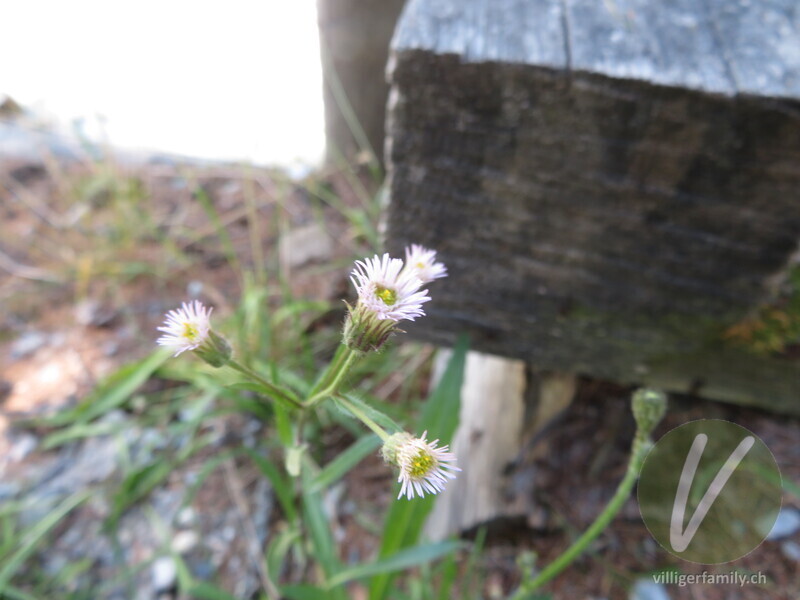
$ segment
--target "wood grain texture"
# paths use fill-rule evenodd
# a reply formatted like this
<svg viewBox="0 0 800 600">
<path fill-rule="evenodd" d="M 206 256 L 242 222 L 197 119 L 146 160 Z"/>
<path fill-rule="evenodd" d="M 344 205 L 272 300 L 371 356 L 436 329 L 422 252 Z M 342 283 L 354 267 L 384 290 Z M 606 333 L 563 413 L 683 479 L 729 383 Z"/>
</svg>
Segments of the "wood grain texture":
<svg viewBox="0 0 800 600">
<path fill-rule="evenodd" d="M 408 330 L 420 337 L 447 345 L 460 331 L 469 331 L 478 350 L 530 360 L 540 368 L 583 373 L 628 382 L 651 382 L 672 389 L 800 413 L 800 372 L 796 361 L 756 356 L 724 345 L 721 332 L 773 297 L 776 283 L 788 270 L 800 238 L 800 101 L 790 86 L 794 67 L 786 60 L 764 95 L 740 94 L 735 58 L 721 45 L 718 30 L 736 31 L 732 24 L 711 24 L 712 6 L 680 1 L 657 13 L 642 2 L 547 2 L 538 17 L 513 0 L 481 1 L 411 0 L 393 42 L 389 125 L 390 203 L 386 242 L 394 253 L 411 241 L 439 248 L 452 276 L 433 285 L 428 317 Z M 549 53 L 542 44 L 518 41 L 537 33 L 529 24 L 543 22 L 543 40 L 555 45 Z M 561 62 L 556 23 L 573 43 Z M 516 19 L 498 16 L 502 9 L 516 11 Z M 520 59 L 519 48 L 529 51 L 528 59 Z M 498 49 L 508 40 L 514 51 Z"/>
</svg>

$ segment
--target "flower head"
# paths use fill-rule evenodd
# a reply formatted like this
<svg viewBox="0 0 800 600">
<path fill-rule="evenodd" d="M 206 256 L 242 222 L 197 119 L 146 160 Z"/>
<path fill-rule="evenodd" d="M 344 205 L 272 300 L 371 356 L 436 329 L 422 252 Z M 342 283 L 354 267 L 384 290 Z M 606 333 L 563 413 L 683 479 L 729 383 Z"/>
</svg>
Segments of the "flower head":
<svg viewBox="0 0 800 600">
<path fill-rule="evenodd" d="M 232 354 L 232 349 L 226 339 L 211 329 L 210 320 L 211 308 L 207 308 L 197 300 L 191 303 L 183 303 L 181 308 L 167 312 L 164 326 L 157 328 L 166 334 L 157 340 L 157 344 L 169 347 L 176 350 L 174 357 L 188 350 L 194 351 L 201 359 L 214 367 L 221 367 L 230 361 Z"/>
<path fill-rule="evenodd" d="M 390 258 L 387 253 L 380 257 L 376 255 L 371 259 L 356 262 L 356 267 L 353 271 L 351 279 L 358 291 L 359 303 L 372 312 L 380 320 L 388 319 L 395 321 L 406 319 L 413 321 L 416 317 L 423 316 L 422 304 L 430 300 L 427 290 L 420 289 L 422 282 L 413 272 L 403 269 L 403 260 Z"/>
<path fill-rule="evenodd" d="M 415 274 L 423 284 L 447 276 L 447 270 L 444 264 L 436 261 L 436 251 L 428 249 L 420 245 L 413 244 L 405 249 L 406 263 L 405 269 Z"/>
<path fill-rule="evenodd" d="M 181 308 L 168 312 L 163 326 L 157 329 L 165 334 L 156 341 L 160 345 L 171 347 L 176 350 L 174 356 L 178 356 L 185 351 L 198 349 L 208 338 L 210 330 L 210 315 L 213 309 L 204 307 L 199 301 L 195 300 L 194 302 L 182 304 Z"/>
<path fill-rule="evenodd" d="M 418 439 L 405 432 L 395 434 L 388 439 L 384 445 L 382 452 L 385 459 L 399 468 L 398 482 L 402 483 L 398 499 L 404 495 L 410 500 L 416 495 L 424 498 L 425 492 L 435 494 L 443 490 L 448 479 L 455 479 L 455 472 L 462 470 L 455 466 L 456 457 L 449 450 L 447 445 L 437 448 L 438 440 L 430 442 L 426 441 L 427 430 Z"/>
</svg>

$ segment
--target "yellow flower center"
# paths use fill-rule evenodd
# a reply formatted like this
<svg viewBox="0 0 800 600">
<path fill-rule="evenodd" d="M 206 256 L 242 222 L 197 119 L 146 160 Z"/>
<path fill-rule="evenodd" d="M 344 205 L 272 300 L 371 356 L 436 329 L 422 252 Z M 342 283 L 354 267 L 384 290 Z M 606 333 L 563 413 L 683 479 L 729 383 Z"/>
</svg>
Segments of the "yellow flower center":
<svg viewBox="0 0 800 600">
<path fill-rule="evenodd" d="M 425 268 L 425 264 L 422 262 L 418 262 L 417 264 L 416 262 L 416 267 L 420 270 L 426 269 Z"/>
<path fill-rule="evenodd" d="M 409 468 L 408 470 L 410 475 L 415 478 L 420 478 L 427 474 L 435 465 L 435 461 L 432 455 L 424 450 L 421 450 L 410 462 Z"/>
<path fill-rule="evenodd" d="M 394 305 L 397 300 L 397 294 L 394 290 L 381 286 L 377 286 L 375 292 L 377 297 L 381 299 L 388 307 Z"/>
<path fill-rule="evenodd" d="M 183 337 L 190 341 L 194 341 L 199 336 L 199 332 L 196 326 L 190 322 L 186 322 L 182 325 L 184 325 Z"/>
</svg>

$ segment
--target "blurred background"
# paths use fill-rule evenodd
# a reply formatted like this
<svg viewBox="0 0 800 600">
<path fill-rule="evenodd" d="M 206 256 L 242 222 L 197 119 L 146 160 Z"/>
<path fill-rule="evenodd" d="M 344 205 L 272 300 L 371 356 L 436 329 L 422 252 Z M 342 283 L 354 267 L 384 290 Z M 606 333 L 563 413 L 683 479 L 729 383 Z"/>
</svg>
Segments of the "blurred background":
<svg viewBox="0 0 800 600">
<path fill-rule="evenodd" d="M 322 158 L 324 146 L 322 83 L 315 1 L 286 2 L 234 0 L 223 7 L 216 3 L 178 1 L 165 3 L 148 0 L 128 8 L 98 0 L 82 0 L 68 4 L 47 0 L 11 3 L 3 8 L 5 27 L 0 40 L 0 52 L 4 58 L 0 95 L 8 95 L 42 120 L 67 133 L 76 130 L 93 141 L 127 150 L 147 150 L 214 160 L 268 164 L 317 164 Z"/>
</svg>

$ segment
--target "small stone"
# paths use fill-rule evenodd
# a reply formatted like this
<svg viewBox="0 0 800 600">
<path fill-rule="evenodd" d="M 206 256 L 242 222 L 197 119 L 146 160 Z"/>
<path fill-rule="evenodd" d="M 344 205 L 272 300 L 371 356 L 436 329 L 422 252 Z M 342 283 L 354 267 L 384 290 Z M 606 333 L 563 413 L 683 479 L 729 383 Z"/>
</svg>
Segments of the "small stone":
<svg viewBox="0 0 800 600">
<path fill-rule="evenodd" d="M 35 449 L 38 443 L 37 438 L 31 434 L 23 434 L 16 440 L 9 451 L 9 457 L 12 461 L 17 462 L 21 461 Z"/>
<path fill-rule="evenodd" d="M 188 297 L 193 298 L 198 298 L 202 294 L 204 287 L 203 283 L 200 281 L 194 280 L 189 282 L 186 289 Z"/>
<path fill-rule="evenodd" d="M 778 540 L 792 535 L 800 529 L 800 512 L 796 509 L 787 507 L 783 507 L 780 511 L 771 531 L 767 536 L 766 540 Z"/>
<path fill-rule="evenodd" d="M 162 557 L 157 559 L 152 563 L 151 570 L 152 585 L 156 592 L 163 592 L 174 588 L 177 577 L 177 569 L 174 560 L 170 557 Z"/>
<path fill-rule="evenodd" d="M 670 600 L 669 596 L 664 585 L 648 579 L 639 579 L 636 582 L 629 596 L 629 600 Z"/>
<path fill-rule="evenodd" d="M 190 526 L 194 524 L 196 520 L 196 512 L 191 506 L 187 506 L 179 511 L 176 516 L 175 523 L 180 527 L 186 527 Z"/>
<path fill-rule="evenodd" d="M 24 358 L 33 354 L 47 343 L 47 337 L 44 333 L 37 331 L 30 331 L 25 333 L 12 343 L 10 351 L 12 358 L 17 359 Z"/>
<path fill-rule="evenodd" d="M 196 546 L 199 540 L 199 536 L 196 532 L 189 530 L 185 530 L 177 533 L 173 539 L 171 546 L 173 551 L 179 554 L 186 554 Z"/>
<path fill-rule="evenodd" d="M 794 541 L 786 541 L 781 544 L 781 549 L 784 555 L 791 560 L 798 562 L 800 562 L 800 544 Z"/>
<path fill-rule="evenodd" d="M 333 247 L 331 237 L 322 226 L 316 223 L 312 223 L 289 231 L 280 238 L 279 245 L 279 253 L 281 265 L 283 272 L 288 272 L 292 269 L 316 261 L 324 261 L 331 256 Z"/>
</svg>

